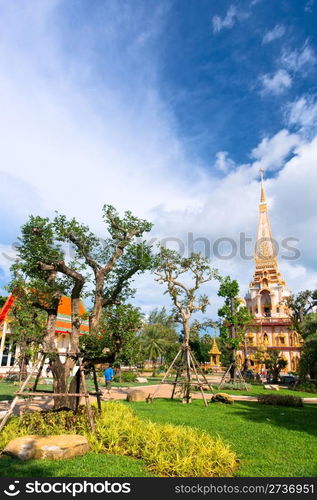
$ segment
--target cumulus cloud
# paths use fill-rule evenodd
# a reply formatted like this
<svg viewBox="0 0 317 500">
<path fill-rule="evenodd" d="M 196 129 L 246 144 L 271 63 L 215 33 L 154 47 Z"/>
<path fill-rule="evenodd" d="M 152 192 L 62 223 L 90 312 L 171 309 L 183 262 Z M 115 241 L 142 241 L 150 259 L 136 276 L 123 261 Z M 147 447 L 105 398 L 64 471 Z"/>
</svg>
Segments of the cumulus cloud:
<svg viewBox="0 0 317 500">
<path fill-rule="evenodd" d="M 279 69 L 273 74 L 265 74 L 260 76 L 260 80 L 262 87 L 262 93 L 266 94 L 270 94 L 279 95 L 292 86 L 292 79 L 288 72 L 283 69 Z"/>
<path fill-rule="evenodd" d="M 116 2 L 99 3 L 106 8 L 108 27 L 105 46 L 96 47 L 96 36 L 105 28 L 103 23 L 91 30 L 86 25 L 73 35 L 72 40 L 65 40 L 61 34 L 66 32 L 60 10 L 55 8 L 62 2 L 28 0 L 19 2 L 19 13 L 7 2 L 0 19 L 2 40 L 0 47 L 1 76 L 0 154 L 1 182 L 0 211 L 2 219 L 0 268 L 7 278 L 10 261 L 6 257 L 12 250 L 5 232 L 16 230 L 29 213 L 49 215 L 56 209 L 89 224 L 98 234 L 103 235 L 100 214 L 102 203 L 113 203 L 120 211 L 129 209 L 137 215 L 149 218 L 155 225 L 150 237 L 179 239 L 188 248 L 189 239 L 205 238 L 208 242 L 212 263 L 223 274 L 230 274 L 240 282 L 244 294 L 253 273 L 252 253 L 254 240 L 247 245 L 248 259 L 241 256 L 239 239 L 241 231 L 254 238 L 256 232 L 259 191 L 258 166 L 262 165 L 276 174 L 267 180 L 267 193 L 273 208 L 271 212 L 273 231 L 278 238 L 290 235 L 301 238 L 302 258 L 289 266 L 303 266 L 310 277 L 315 252 L 313 243 L 317 238 L 314 222 L 316 215 L 317 182 L 315 178 L 317 142 L 307 142 L 286 130 L 264 138 L 252 150 L 249 164 L 237 165 L 224 150 L 217 153 L 215 165 L 224 175 L 220 176 L 205 165 L 204 169 L 188 158 L 185 147 L 178 137 L 174 118 L 162 99 L 158 88 L 154 45 L 163 23 L 162 12 L 155 9 L 146 15 L 147 25 L 144 34 L 144 16 L 136 14 L 130 4 L 126 2 L 126 10 L 119 9 Z M 169 305 L 168 299 L 150 275 L 137 277 L 138 292 L 135 301 L 146 311 L 161 304 Z M 229 259 L 218 256 L 222 243 L 230 254 L 230 243 L 220 240 L 231 237 L 237 246 L 237 253 Z M 205 288 L 209 295 L 216 297 L 216 284 L 212 283 Z M 78 43 L 66 56 L 61 47 L 70 46 L 75 38 Z M 199 249 L 206 244 L 205 240 L 191 242 Z M 215 297 L 211 311 L 215 313 L 218 301 Z M 294 279 L 291 284 L 300 288 L 301 284 Z"/>
<path fill-rule="evenodd" d="M 284 35 L 286 30 L 284 25 L 275 25 L 273 29 L 266 32 L 262 40 L 263 45 L 264 44 L 267 44 L 275 40 L 280 38 Z"/>
</svg>

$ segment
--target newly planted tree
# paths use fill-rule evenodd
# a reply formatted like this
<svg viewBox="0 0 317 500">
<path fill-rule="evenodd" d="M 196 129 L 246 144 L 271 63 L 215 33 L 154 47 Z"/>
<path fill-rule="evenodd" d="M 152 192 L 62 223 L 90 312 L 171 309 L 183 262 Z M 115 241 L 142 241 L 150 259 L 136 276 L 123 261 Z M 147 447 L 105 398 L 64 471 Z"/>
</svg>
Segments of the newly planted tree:
<svg viewBox="0 0 317 500">
<path fill-rule="evenodd" d="M 237 349 L 243 344 L 246 328 L 252 318 L 245 306 L 241 304 L 241 300 L 239 298 L 239 286 L 237 281 L 227 276 L 221 280 L 221 284 L 218 293 L 219 296 L 224 297 L 224 305 L 218 310 L 218 314 L 223 320 L 220 329 L 220 336 L 222 340 L 222 345 L 226 347 L 228 351 L 230 359 L 230 371 L 230 381 L 235 381 L 237 368 L 236 355 Z"/>
<path fill-rule="evenodd" d="M 185 381 L 183 385 L 183 396 L 187 403 L 190 399 L 191 381 L 191 366 L 193 368 L 198 381 L 197 369 L 198 365 L 191 352 L 189 343 L 190 341 L 191 321 L 193 314 L 199 312 L 204 313 L 209 303 L 208 295 L 204 294 L 198 294 L 201 287 L 215 278 L 219 279 L 217 271 L 211 268 L 207 259 L 200 254 L 194 253 L 189 257 L 182 257 L 176 252 L 165 248 L 161 248 L 158 265 L 155 272 L 157 281 L 165 285 L 167 289 L 165 293 L 169 294 L 173 303 L 174 307 L 175 320 L 181 324 L 183 336 L 182 349 L 182 367 L 185 374 Z"/>
</svg>

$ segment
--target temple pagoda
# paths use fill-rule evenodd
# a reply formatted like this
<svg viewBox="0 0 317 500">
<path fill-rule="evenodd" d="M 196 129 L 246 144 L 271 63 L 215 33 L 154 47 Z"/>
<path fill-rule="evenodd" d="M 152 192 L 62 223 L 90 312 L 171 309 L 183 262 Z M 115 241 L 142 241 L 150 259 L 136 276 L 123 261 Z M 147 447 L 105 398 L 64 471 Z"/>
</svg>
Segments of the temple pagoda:
<svg viewBox="0 0 317 500">
<path fill-rule="evenodd" d="M 297 370 L 300 353 L 301 340 L 299 334 L 293 330 L 289 311 L 284 301 L 292 293 L 287 289 L 285 281 L 279 271 L 276 247 L 272 234 L 264 188 L 263 173 L 261 168 L 261 190 L 258 225 L 254 256 L 255 266 L 254 276 L 245 299 L 245 303 L 253 317 L 252 323 L 246 331 L 245 348 L 238 351 L 238 362 L 242 365 L 246 354 L 251 370 L 260 371 L 263 366 L 257 363 L 255 353 L 260 349 L 276 349 L 287 362 L 286 372 Z"/>
</svg>

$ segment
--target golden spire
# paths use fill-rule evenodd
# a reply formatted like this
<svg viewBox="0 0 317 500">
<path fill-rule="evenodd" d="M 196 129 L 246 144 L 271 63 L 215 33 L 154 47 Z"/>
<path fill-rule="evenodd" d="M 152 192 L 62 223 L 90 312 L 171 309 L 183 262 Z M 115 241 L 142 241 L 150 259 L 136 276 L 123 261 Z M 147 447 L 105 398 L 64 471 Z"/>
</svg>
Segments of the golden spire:
<svg viewBox="0 0 317 500">
<path fill-rule="evenodd" d="M 261 185 L 261 198 L 260 202 L 263 203 L 267 202 L 266 201 L 265 197 L 264 184 L 263 176 L 264 170 L 263 168 L 260 168 Z"/>
</svg>

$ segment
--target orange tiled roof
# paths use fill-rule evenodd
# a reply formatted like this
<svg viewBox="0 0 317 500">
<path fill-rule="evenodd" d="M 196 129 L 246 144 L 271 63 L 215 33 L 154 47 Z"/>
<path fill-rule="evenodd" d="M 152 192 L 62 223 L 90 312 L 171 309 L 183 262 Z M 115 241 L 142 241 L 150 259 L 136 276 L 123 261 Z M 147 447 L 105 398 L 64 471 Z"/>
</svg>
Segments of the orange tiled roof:
<svg viewBox="0 0 317 500">
<path fill-rule="evenodd" d="M 63 296 L 60 300 L 57 317 L 56 326 L 55 332 L 61 334 L 67 333 L 71 333 L 71 300 L 69 297 Z M 10 295 L 2 308 L 0 312 L 0 324 L 5 320 L 9 312 L 13 305 L 14 301 L 14 296 Z M 88 320 L 82 320 L 80 328 L 80 334 L 85 334 L 89 333 L 89 329 Z M 81 301 L 80 305 L 79 310 L 80 315 L 83 315 L 86 311 Z"/>
</svg>

